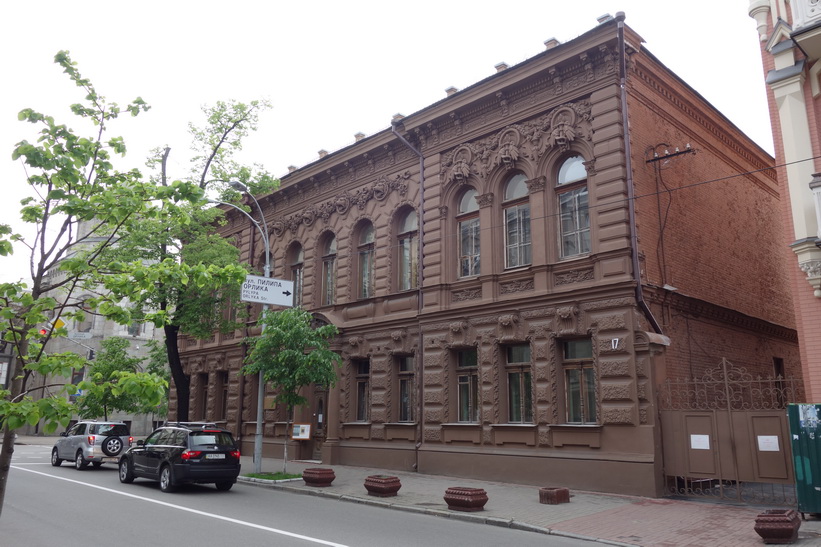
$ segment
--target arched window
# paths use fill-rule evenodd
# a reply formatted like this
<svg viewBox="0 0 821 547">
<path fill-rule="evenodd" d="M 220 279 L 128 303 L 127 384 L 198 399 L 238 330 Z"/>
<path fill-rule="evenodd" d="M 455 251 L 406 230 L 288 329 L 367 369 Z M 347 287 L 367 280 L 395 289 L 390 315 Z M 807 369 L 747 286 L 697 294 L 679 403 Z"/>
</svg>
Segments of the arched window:
<svg viewBox="0 0 821 547">
<path fill-rule="evenodd" d="M 290 271 L 291 279 L 294 284 L 294 307 L 301 307 L 302 303 L 304 262 L 304 252 L 301 244 L 297 243 L 293 243 L 290 247 L 288 253 L 288 263 L 290 266 Z"/>
<path fill-rule="evenodd" d="M 90 306 L 84 301 L 80 306 L 83 312 L 84 316 L 82 320 L 75 320 L 75 331 L 85 333 L 91 332 L 94 322 L 94 318 L 93 313 Z"/>
<path fill-rule="evenodd" d="M 505 257 L 505 267 L 510 268 L 523 266 L 531 264 L 530 205 L 528 199 L 528 192 L 525 174 L 516 174 L 505 184 L 504 195 Z"/>
<path fill-rule="evenodd" d="M 480 231 L 479 208 L 476 198 L 477 194 L 476 190 L 471 188 L 464 192 L 461 197 L 459 203 L 457 220 L 458 224 L 458 244 L 459 268 L 458 273 L 459 277 L 465 277 L 476 276 L 480 274 Z"/>
<path fill-rule="evenodd" d="M 419 256 L 418 239 L 418 226 L 416 210 L 410 209 L 402 216 L 398 226 L 398 239 L 397 243 L 399 263 L 398 276 L 398 286 L 399 290 L 408 290 L 417 288 L 418 284 L 418 260 Z"/>
<path fill-rule="evenodd" d="M 589 253 L 591 248 L 588 200 L 587 174 L 583 158 L 577 155 L 568 158 L 563 162 L 558 172 L 556 188 L 560 215 L 560 248 L 562 257 L 569 257 Z"/>
<path fill-rule="evenodd" d="M 333 234 L 329 234 L 325 239 L 322 246 L 322 278 L 321 301 L 320 305 L 333 305 L 335 301 L 336 271 L 337 245 L 336 239 Z"/>
<path fill-rule="evenodd" d="M 373 295 L 374 259 L 375 255 L 374 251 L 375 233 L 373 226 L 370 222 L 365 222 L 361 224 L 359 231 L 357 272 L 358 276 L 358 296 L 362 299 L 371 298 Z"/>
</svg>

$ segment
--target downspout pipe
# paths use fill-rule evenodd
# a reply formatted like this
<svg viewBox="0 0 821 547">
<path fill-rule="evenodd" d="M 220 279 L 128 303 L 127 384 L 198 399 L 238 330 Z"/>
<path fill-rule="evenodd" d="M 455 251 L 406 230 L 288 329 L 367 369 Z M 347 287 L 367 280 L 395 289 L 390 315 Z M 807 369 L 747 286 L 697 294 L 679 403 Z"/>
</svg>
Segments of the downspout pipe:
<svg viewBox="0 0 821 547">
<path fill-rule="evenodd" d="M 629 220 L 631 233 L 631 245 L 632 267 L 636 284 L 635 290 L 637 303 L 657 334 L 663 334 L 661 327 L 652 313 L 648 305 L 644 299 L 638 252 L 638 241 L 636 223 L 634 182 L 633 178 L 631 140 L 630 142 L 628 107 L 626 85 L 627 68 L 626 53 L 626 44 L 624 34 L 624 28 L 625 12 L 618 12 L 615 18 L 617 22 L 619 55 L 620 56 L 619 79 L 625 153 L 626 180 L 628 197 Z"/>
<path fill-rule="evenodd" d="M 416 365 L 417 397 L 417 439 L 415 445 L 415 457 L 414 470 L 419 471 L 419 453 L 423 440 L 424 397 L 423 366 L 423 343 L 421 327 L 421 317 L 423 309 L 423 271 L 424 211 L 424 184 L 425 180 L 424 173 L 424 155 L 401 134 L 397 130 L 398 121 L 392 121 L 391 126 L 392 133 L 410 150 L 419 158 L 419 200 L 418 223 L 418 254 L 419 252 L 417 271 L 418 278 L 417 283 L 418 299 L 417 326 L 418 331 L 417 352 L 415 361 Z"/>
</svg>

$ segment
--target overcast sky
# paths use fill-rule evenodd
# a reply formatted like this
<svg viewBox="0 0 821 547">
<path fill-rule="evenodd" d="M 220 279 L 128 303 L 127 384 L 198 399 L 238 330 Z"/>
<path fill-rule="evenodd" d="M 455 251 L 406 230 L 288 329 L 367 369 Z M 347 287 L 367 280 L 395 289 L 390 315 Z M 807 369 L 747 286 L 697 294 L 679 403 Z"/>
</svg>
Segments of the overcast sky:
<svg viewBox="0 0 821 547">
<path fill-rule="evenodd" d="M 0 104 L 0 174 L 3 186 L 0 222 L 12 223 L 19 215 L 19 201 L 29 191 L 21 164 L 10 161 L 14 144 L 33 135 L 32 126 L 17 121 L 17 113 L 28 106 L 76 127 L 67 106 L 83 98 L 52 59 L 59 50 L 68 50 L 81 71 L 107 99 L 124 105 L 138 95 L 153 107 L 137 118 L 125 117 L 113 124 L 109 135 L 124 135 L 129 152 L 124 167 L 142 167 L 150 148 L 170 145 L 170 175 L 178 178 L 187 174 L 189 151 L 188 122 L 202 123 L 201 106 L 224 100 L 270 99 L 274 107 L 260 119 L 260 130 L 246 140 L 242 161 L 262 164 L 277 177 L 286 173 L 289 165 L 302 166 L 316 159 L 321 148 L 331 152 L 352 143 L 357 132 L 372 134 L 388 127 L 394 113 L 411 114 L 445 97 L 446 87 L 462 89 L 496 72 L 493 66 L 503 61 L 511 66 L 543 51 L 546 39 L 568 41 L 595 27 L 599 16 L 625 11 L 627 24 L 643 37 L 646 48 L 772 155 L 773 147 L 755 23 L 747 14 L 748 0 L 690 0 L 686 2 L 659 2 L 648 0 L 589 0 L 578 2 L 539 0 L 491 2 L 473 0 L 415 1 L 318 0 L 303 2 L 237 0 L 217 2 L 211 0 L 75 1 L 33 0 L 29 2 L 5 2 L 0 10 L 0 49 L 4 73 Z M 0 282 L 27 278 L 27 254 L 21 246 L 12 258 L 0 258 Z"/>
</svg>

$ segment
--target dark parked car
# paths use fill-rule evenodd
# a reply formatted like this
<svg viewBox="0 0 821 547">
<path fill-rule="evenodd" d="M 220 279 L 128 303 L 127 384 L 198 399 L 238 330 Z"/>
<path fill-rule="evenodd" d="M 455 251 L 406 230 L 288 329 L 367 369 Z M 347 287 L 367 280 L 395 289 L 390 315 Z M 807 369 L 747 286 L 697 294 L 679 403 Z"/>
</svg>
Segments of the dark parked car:
<svg viewBox="0 0 821 547">
<path fill-rule="evenodd" d="M 144 441 L 140 440 L 119 458 L 119 478 L 122 483 L 131 483 L 136 477 L 159 481 L 162 492 L 171 492 L 179 485 L 185 483 L 213 483 L 218 490 L 226 491 L 231 489 L 240 472 L 240 452 L 230 432 L 207 424 L 203 426 L 198 424 L 170 423 L 155 430 Z"/>
<path fill-rule="evenodd" d="M 110 422 L 80 421 L 59 436 L 52 450 L 51 463 L 55 466 L 60 466 L 63 460 L 73 461 L 77 470 L 83 469 L 90 463 L 97 468 L 105 462 L 117 463 L 122 452 L 132 445 L 133 439 L 130 435 L 128 427 L 124 422 Z"/>
</svg>

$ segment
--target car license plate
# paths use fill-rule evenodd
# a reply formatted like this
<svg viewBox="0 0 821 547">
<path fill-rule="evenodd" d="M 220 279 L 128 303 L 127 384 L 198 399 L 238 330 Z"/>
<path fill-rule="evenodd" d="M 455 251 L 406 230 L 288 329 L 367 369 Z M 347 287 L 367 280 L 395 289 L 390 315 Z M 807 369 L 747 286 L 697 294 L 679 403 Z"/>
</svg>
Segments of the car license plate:
<svg viewBox="0 0 821 547">
<path fill-rule="evenodd" d="M 225 459 L 225 454 L 210 453 L 205 455 L 206 460 L 207 459 Z"/>
</svg>

